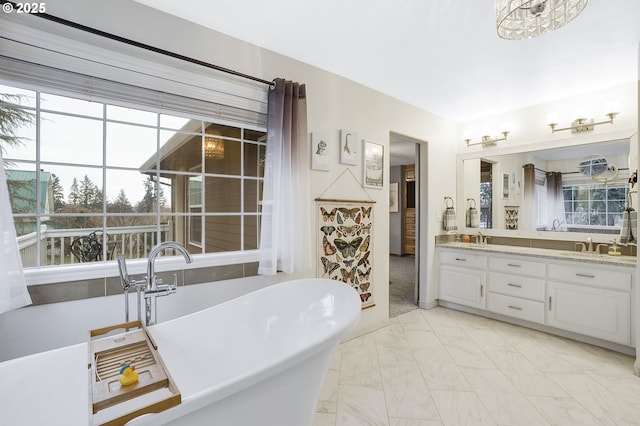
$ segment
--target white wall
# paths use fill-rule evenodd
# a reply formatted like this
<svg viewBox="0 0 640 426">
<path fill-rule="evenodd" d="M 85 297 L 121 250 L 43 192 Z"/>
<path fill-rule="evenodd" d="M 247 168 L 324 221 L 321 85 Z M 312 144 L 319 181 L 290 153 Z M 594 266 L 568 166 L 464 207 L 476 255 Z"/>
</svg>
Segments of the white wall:
<svg viewBox="0 0 640 426">
<path fill-rule="evenodd" d="M 269 80 L 279 76 L 306 84 L 308 100 L 308 130 L 324 133 L 334 145 L 331 172 L 311 171 L 311 198 L 308 202 L 315 208 L 314 199 L 324 193 L 347 167 L 338 163 L 338 145 L 340 128 L 357 131 L 360 138 L 383 144 L 385 148 L 384 189 L 370 189 L 366 191 L 375 202 L 374 213 L 375 217 L 373 251 L 375 306 L 364 310 L 356 334 L 380 327 L 388 322 L 388 269 L 389 235 L 388 191 L 389 183 L 389 135 L 391 131 L 426 141 L 420 160 L 423 199 L 438 200 L 455 192 L 456 127 L 453 123 L 336 75 L 156 11 L 129 0 L 114 0 L 107 2 L 89 2 L 82 0 L 60 0 L 46 4 L 49 14 L 153 46 Z M 88 329 L 121 322 L 123 298 L 116 296 L 24 308 L 0 316 L 0 360 L 51 348 L 86 341 Z M 270 278 L 256 277 L 185 288 L 161 303 L 158 315 L 177 315 L 191 307 L 195 309 L 215 303 L 273 282 Z M 421 211 L 423 237 L 420 241 L 421 277 L 421 306 L 432 306 L 435 300 L 434 240 L 441 228 L 441 207 L 439 203 L 428 203 L 428 208 Z M 335 196 L 346 199 L 361 198 L 361 188 L 355 190 L 346 187 L 337 189 Z M 350 169 L 361 182 L 363 168 L 359 165 Z M 313 229 L 300 238 L 316 238 Z M 280 281 L 292 278 L 281 274 L 275 280 Z M 314 270 L 298 276 L 315 275 Z M 202 73 L 212 72 L 203 67 Z"/>
</svg>

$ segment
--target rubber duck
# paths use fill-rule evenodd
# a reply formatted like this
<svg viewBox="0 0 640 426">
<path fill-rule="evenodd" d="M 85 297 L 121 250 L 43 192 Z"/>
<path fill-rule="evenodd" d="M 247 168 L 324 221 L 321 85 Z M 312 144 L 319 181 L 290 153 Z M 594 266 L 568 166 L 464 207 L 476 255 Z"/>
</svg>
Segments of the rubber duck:
<svg viewBox="0 0 640 426">
<path fill-rule="evenodd" d="M 135 371 L 135 367 L 129 364 L 125 364 L 120 370 L 121 375 L 118 379 L 122 386 L 128 386 L 137 383 L 139 374 Z"/>
</svg>

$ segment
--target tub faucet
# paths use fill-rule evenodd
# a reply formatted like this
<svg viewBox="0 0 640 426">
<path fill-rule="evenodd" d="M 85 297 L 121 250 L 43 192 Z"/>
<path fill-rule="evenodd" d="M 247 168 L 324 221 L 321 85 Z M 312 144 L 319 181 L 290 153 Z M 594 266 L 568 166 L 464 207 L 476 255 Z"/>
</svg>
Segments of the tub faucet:
<svg viewBox="0 0 640 426">
<path fill-rule="evenodd" d="M 586 246 L 587 250 L 587 252 L 594 252 L 594 249 L 592 239 L 591 237 L 588 237 L 586 241 L 587 242 Z"/>
<path fill-rule="evenodd" d="M 146 325 L 151 325 L 157 323 L 157 297 L 166 296 L 176 292 L 177 284 L 177 276 L 174 275 L 174 284 L 163 284 L 162 281 L 155 276 L 155 261 L 160 252 L 166 249 L 173 249 L 179 252 L 184 258 L 187 263 L 192 263 L 192 258 L 184 246 L 175 242 L 168 241 L 160 244 L 153 248 L 149 255 L 147 265 L 146 285 L 143 292 L 145 300 L 145 313 Z"/>
</svg>

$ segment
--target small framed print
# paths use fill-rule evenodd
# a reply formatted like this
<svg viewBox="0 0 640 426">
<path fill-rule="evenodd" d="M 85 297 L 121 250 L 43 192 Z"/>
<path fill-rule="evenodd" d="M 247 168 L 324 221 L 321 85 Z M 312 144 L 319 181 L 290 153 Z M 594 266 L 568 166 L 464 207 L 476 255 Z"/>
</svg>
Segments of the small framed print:
<svg viewBox="0 0 640 426">
<path fill-rule="evenodd" d="M 384 146 L 376 143 L 364 140 L 364 144 L 363 185 L 365 187 L 380 189 L 384 188 L 383 187 L 384 153 Z"/>
<path fill-rule="evenodd" d="M 325 135 L 315 132 L 311 133 L 311 166 L 312 170 L 326 171 L 330 171 L 330 147 L 325 136 Z"/>
<path fill-rule="evenodd" d="M 340 132 L 340 163 L 348 165 L 357 165 L 358 161 L 358 144 L 357 133 L 343 129 Z"/>
<path fill-rule="evenodd" d="M 502 198 L 504 199 L 508 199 L 510 194 L 509 184 L 510 182 L 510 175 L 507 173 L 503 173 L 502 184 Z"/>
</svg>

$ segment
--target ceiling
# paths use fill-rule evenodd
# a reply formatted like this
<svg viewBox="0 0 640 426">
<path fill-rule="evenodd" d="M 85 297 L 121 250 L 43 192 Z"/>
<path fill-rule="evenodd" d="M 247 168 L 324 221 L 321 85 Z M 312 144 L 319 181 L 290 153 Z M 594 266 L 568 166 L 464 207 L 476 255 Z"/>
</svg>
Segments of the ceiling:
<svg viewBox="0 0 640 426">
<path fill-rule="evenodd" d="M 514 41 L 500 39 L 496 34 L 494 0 L 305 0 L 181 0 L 135 0 L 144 4 L 345 77 L 455 122 L 459 122 L 639 80 L 640 0 L 590 0 L 582 14 L 563 28 L 532 39 Z"/>
</svg>

